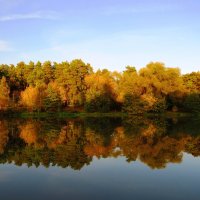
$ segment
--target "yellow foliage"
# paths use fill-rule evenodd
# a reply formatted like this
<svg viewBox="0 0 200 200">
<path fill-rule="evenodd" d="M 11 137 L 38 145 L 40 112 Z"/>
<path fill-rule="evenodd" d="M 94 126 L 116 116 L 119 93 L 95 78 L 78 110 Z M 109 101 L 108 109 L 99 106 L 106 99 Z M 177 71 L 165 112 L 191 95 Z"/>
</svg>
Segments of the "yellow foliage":
<svg viewBox="0 0 200 200">
<path fill-rule="evenodd" d="M 143 68 L 139 71 L 139 75 L 144 78 L 144 82 L 148 83 L 148 87 L 147 88 L 146 93 L 152 94 L 156 96 L 160 96 L 161 97 L 173 92 L 180 90 L 180 91 L 184 91 L 185 89 L 182 78 L 181 79 L 180 69 L 176 68 L 168 68 L 162 63 L 157 62 L 153 63 L 154 62 L 150 63 L 144 68 Z"/>
<path fill-rule="evenodd" d="M 23 90 L 21 93 L 21 101 L 22 105 L 26 107 L 31 111 L 36 110 L 40 110 L 42 106 L 44 97 L 45 97 L 45 93 L 43 88 L 39 88 L 30 86 L 31 87 L 26 88 L 24 92 Z"/>
<path fill-rule="evenodd" d="M 142 135 L 147 136 L 152 136 L 156 133 L 157 129 L 153 124 L 150 124 L 148 128 L 143 130 L 142 133 Z"/>
<path fill-rule="evenodd" d="M 141 96 L 141 99 L 148 103 L 148 107 L 151 107 L 156 103 L 157 99 L 151 95 L 147 94 L 145 94 Z"/>
<path fill-rule="evenodd" d="M 115 99 L 117 87 L 117 83 L 115 82 L 113 77 L 111 73 L 106 71 L 107 72 L 101 71 L 100 70 L 95 73 L 89 75 L 85 77 L 85 81 L 87 86 L 86 99 L 88 101 L 95 99 L 98 96 L 105 95 L 103 94 L 108 94 L 110 95 Z"/>
</svg>

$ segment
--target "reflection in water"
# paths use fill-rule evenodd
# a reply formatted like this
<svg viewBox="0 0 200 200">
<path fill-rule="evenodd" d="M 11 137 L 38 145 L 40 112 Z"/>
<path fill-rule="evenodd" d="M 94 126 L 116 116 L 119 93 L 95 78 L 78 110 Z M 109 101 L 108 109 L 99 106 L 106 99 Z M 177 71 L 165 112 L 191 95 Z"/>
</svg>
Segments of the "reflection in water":
<svg viewBox="0 0 200 200">
<path fill-rule="evenodd" d="M 158 169 L 165 168 L 168 163 L 181 163 L 184 151 L 194 156 L 200 156 L 200 125 L 199 120 L 190 120 L 182 118 L 178 120 L 176 119 L 153 119 L 155 120 L 140 118 L 85 118 L 83 119 L 68 119 L 64 121 L 46 120 L 44 121 L 40 120 L 30 119 L 23 121 L 19 119 L 11 120 L 0 120 L 0 163 L 13 163 L 17 165 L 27 164 L 29 166 L 33 165 L 38 166 L 42 165 L 47 167 L 52 166 L 60 166 L 64 168 L 69 167 L 79 171 L 82 167 L 91 163 L 94 157 L 101 158 L 106 158 L 111 157 L 116 158 L 120 156 L 126 157 L 127 162 L 139 160 L 153 169 Z"/>
</svg>

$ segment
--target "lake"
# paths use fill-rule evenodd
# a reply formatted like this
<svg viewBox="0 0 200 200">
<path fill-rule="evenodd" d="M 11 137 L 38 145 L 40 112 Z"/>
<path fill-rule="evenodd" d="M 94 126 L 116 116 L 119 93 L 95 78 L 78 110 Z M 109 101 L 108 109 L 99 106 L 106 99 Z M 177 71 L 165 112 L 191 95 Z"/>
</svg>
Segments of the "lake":
<svg viewBox="0 0 200 200">
<path fill-rule="evenodd" d="M 190 199 L 195 200 L 200 200 L 200 119 L 195 117 L 191 118 L 163 118 L 155 117 L 151 119 L 140 117 L 126 117 L 122 118 L 102 117 L 83 117 L 85 118 L 59 119 L 50 118 L 46 119 L 0 119 L 0 189 L 1 199 L 5 200 L 9 199 L 20 200 L 33 200 L 55 199 L 62 200 L 67 199 L 74 200 L 78 199 L 87 200 L 93 199 L 98 200 L 108 199 L 121 200 L 165 199 L 186 200 Z"/>
</svg>

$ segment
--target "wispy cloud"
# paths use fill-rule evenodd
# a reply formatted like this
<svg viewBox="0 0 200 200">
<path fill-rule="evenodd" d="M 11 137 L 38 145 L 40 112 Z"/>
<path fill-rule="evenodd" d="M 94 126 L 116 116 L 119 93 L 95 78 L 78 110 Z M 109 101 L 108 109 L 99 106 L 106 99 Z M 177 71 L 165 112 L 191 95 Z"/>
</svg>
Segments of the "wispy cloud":
<svg viewBox="0 0 200 200">
<path fill-rule="evenodd" d="M 5 52 L 13 50 L 12 49 L 9 43 L 3 40 L 0 40 L 0 52 Z"/>
<path fill-rule="evenodd" d="M 12 21 L 19 20 L 25 20 L 38 19 L 42 19 L 55 20 L 60 18 L 60 17 L 57 12 L 53 11 L 37 11 L 37 12 L 21 14 L 13 14 L 4 16 L 0 16 L 0 22 Z"/>
</svg>

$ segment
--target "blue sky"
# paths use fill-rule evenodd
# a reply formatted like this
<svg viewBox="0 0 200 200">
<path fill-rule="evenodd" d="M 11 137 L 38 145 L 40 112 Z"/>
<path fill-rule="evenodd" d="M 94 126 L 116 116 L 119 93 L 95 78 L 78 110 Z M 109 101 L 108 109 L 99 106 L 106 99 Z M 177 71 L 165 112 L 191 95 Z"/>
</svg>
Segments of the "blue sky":
<svg viewBox="0 0 200 200">
<path fill-rule="evenodd" d="M 123 71 L 126 65 L 132 65 L 139 69 L 152 61 L 160 61 L 165 63 L 169 67 L 179 67 L 183 73 L 200 70 L 200 0 L 36 0 L 32 1 L 28 0 L 0 0 L 0 64 L 5 63 L 9 64 L 21 61 L 27 62 L 40 60 L 41 61 L 49 60 L 58 62 L 67 60 L 69 61 L 75 58 L 80 58 L 89 63 L 95 68 L 107 68 L 111 70 Z"/>
</svg>

